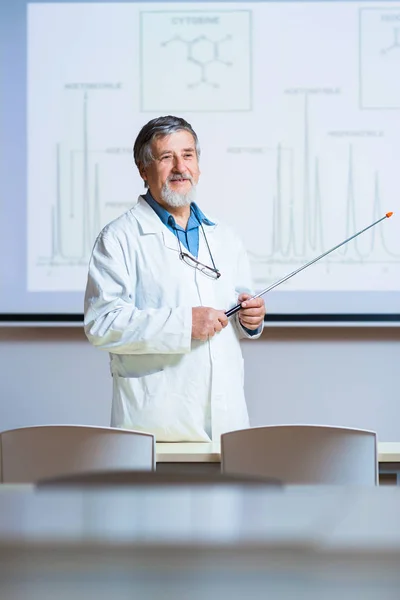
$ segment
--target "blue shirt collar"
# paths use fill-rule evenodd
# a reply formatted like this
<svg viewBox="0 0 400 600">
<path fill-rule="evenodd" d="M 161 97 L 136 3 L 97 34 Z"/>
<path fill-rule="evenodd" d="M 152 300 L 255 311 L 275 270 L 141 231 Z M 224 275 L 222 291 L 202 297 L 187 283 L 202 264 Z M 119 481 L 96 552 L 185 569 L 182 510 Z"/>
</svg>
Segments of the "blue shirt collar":
<svg viewBox="0 0 400 600">
<path fill-rule="evenodd" d="M 143 197 L 156 213 L 162 222 L 167 226 L 179 229 L 183 229 L 178 225 L 177 225 L 172 214 L 162 207 L 152 196 L 149 189 Z M 200 223 L 211 226 L 216 225 L 206 217 L 196 203 L 192 202 L 191 205 L 191 211 L 187 226 L 187 230 L 199 227 Z"/>
</svg>

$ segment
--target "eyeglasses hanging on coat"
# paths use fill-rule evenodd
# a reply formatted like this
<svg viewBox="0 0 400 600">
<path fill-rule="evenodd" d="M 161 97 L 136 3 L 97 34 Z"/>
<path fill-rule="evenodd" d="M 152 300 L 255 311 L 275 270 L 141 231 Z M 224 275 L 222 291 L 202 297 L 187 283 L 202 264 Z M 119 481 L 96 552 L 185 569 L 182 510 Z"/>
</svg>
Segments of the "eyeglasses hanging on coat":
<svg viewBox="0 0 400 600">
<path fill-rule="evenodd" d="M 173 227 L 176 236 L 178 240 L 179 248 L 179 255 L 180 259 L 190 266 L 199 270 L 205 275 L 209 277 L 214 279 L 218 279 L 221 275 L 220 271 L 216 267 L 204 229 L 203 225 L 191 207 L 191 212 L 199 223 L 206 243 L 213 267 L 206 265 L 187 253 L 183 251 L 181 241 L 180 241 L 178 229 L 174 225 Z"/>
</svg>

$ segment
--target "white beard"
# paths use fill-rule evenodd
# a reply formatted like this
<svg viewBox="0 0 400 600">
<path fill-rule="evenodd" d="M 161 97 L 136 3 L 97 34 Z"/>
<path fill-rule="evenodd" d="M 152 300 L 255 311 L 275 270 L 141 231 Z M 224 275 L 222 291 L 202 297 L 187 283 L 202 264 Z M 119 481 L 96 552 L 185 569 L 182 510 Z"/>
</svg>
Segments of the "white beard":
<svg viewBox="0 0 400 600">
<path fill-rule="evenodd" d="M 161 198 L 165 204 L 173 208 L 178 208 L 186 206 L 191 204 L 195 200 L 196 194 L 196 186 L 192 183 L 190 190 L 184 194 L 172 191 L 167 182 L 163 186 L 161 192 Z"/>
</svg>

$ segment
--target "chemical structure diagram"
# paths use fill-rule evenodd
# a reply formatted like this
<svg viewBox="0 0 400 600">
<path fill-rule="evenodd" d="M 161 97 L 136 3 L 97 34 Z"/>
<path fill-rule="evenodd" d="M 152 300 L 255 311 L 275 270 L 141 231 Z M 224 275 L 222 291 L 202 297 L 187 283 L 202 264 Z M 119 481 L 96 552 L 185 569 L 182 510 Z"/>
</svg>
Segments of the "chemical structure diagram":
<svg viewBox="0 0 400 600">
<path fill-rule="evenodd" d="M 400 48 L 400 41 L 399 36 L 400 28 L 394 28 L 393 30 L 393 34 L 394 38 L 393 39 L 393 43 L 389 46 L 381 50 L 381 54 L 384 55 L 388 54 L 388 53 L 397 48 Z"/>
<path fill-rule="evenodd" d="M 200 35 L 190 40 L 182 38 L 180 35 L 176 35 L 170 39 L 161 43 L 161 46 L 165 47 L 173 43 L 180 43 L 186 45 L 186 60 L 190 63 L 195 64 L 199 69 L 199 79 L 191 83 L 186 84 L 188 88 L 195 88 L 203 84 L 208 85 L 214 88 L 219 88 L 219 83 L 212 81 L 208 78 L 207 68 L 214 63 L 219 63 L 231 68 L 232 63 L 221 58 L 220 49 L 221 44 L 232 39 L 232 35 L 227 35 L 219 40 L 213 40 L 205 35 Z"/>
</svg>

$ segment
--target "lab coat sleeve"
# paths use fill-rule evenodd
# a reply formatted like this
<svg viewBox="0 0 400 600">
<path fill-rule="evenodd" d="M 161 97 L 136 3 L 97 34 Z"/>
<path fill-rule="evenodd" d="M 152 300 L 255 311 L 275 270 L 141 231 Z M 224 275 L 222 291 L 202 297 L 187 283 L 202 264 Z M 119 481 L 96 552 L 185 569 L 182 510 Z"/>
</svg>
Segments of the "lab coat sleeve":
<svg viewBox="0 0 400 600">
<path fill-rule="evenodd" d="M 134 278 L 127 268 L 124 254 L 117 240 L 108 238 L 101 233 L 95 244 L 90 262 L 85 297 L 85 307 L 84 328 L 89 341 L 95 346 L 116 354 L 182 354 L 190 352 L 191 344 L 192 312 L 190 307 L 167 307 L 139 309 L 134 305 L 135 291 Z"/>
<path fill-rule="evenodd" d="M 240 241 L 237 241 L 237 246 L 239 249 L 237 261 L 236 294 L 237 294 L 236 303 L 237 305 L 239 295 L 242 293 L 254 294 L 250 265 L 247 253 L 243 245 Z M 239 338 L 253 339 L 257 339 L 260 337 L 264 327 L 264 322 L 252 335 L 241 325 L 239 318 L 239 313 L 234 314 L 234 324 Z"/>
</svg>

